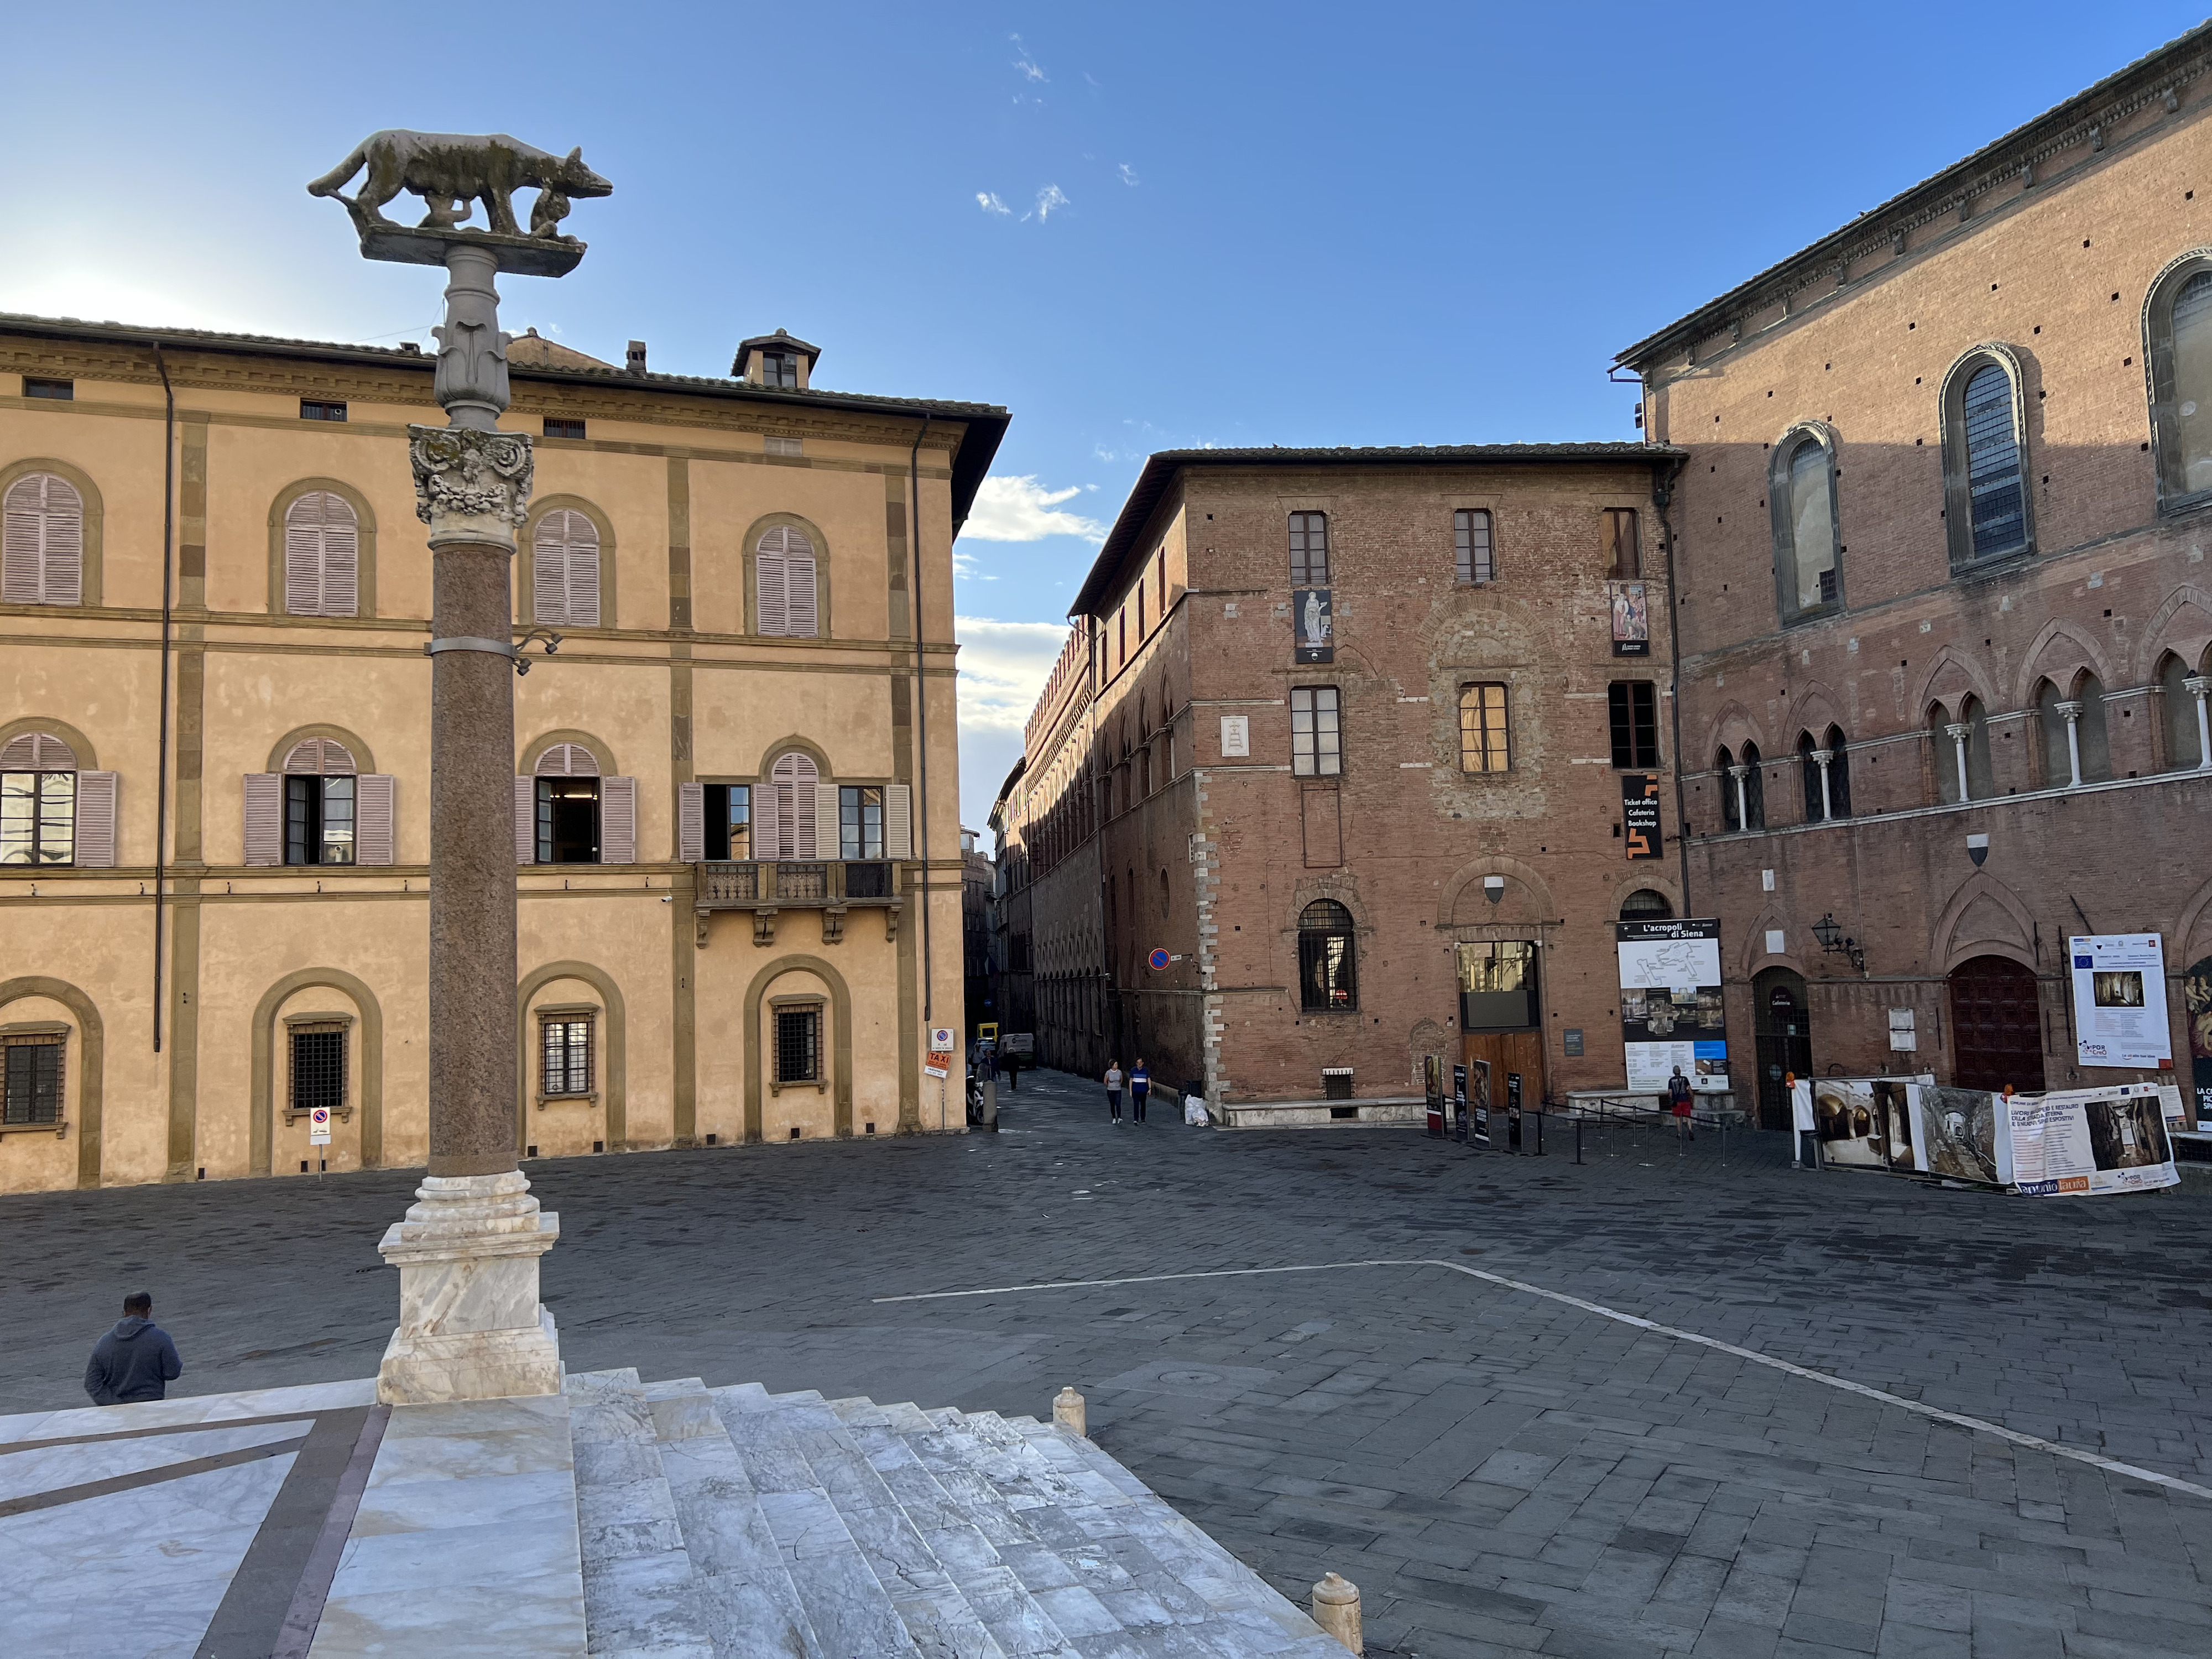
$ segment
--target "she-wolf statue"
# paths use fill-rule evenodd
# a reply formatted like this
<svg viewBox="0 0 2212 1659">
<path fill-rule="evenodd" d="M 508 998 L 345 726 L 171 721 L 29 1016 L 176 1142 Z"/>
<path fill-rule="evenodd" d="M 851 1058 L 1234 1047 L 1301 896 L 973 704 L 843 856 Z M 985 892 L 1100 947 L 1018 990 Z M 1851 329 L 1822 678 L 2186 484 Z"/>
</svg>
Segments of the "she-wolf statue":
<svg viewBox="0 0 2212 1659">
<path fill-rule="evenodd" d="M 333 170 L 307 185 L 310 195 L 338 198 L 367 227 L 399 229 L 379 210 L 404 191 L 422 196 L 428 210 L 419 228 L 451 230 L 471 216 L 472 198 L 482 200 L 492 234 L 520 235 L 510 198 L 514 190 L 530 185 L 539 190 L 529 233 L 532 237 L 557 238 L 572 197 L 595 198 L 611 196 L 613 185 L 583 163 L 580 146 L 562 158 L 501 134 L 476 136 L 389 130 L 374 133 L 355 148 Z M 342 190 L 366 164 L 367 181 L 350 198 Z"/>
</svg>

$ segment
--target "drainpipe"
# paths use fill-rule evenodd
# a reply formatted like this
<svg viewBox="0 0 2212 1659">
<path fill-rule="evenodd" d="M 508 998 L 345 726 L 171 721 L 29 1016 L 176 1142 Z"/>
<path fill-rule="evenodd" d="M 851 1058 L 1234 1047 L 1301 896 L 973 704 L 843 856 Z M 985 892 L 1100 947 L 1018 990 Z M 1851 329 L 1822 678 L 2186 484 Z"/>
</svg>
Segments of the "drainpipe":
<svg viewBox="0 0 2212 1659">
<path fill-rule="evenodd" d="M 916 813 L 920 829 L 920 848 L 923 868 L 921 886 L 921 911 L 925 1025 L 933 1022 L 933 975 L 932 972 L 928 824 L 928 759 L 922 601 L 921 518 L 919 501 L 918 453 L 933 419 L 926 413 L 910 453 L 909 474 L 910 516 L 909 539 L 913 561 L 914 584 L 911 612 L 915 649 L 916 720 L 918 750 L 918 785 Z"/>
<path fill-rule="evenodd" d="M 1686 914 L 1695 915 L 1696 907 L 1691 895 L 1685 783 L 1686 758 L 1682 746 L 1680 699 L 1680 655 L 1675 538 L 1668 514 L 1674 483 L 1686 463 L 1679 459 L 1662 469 L 1655 468 L 1651 495 L 1660 520 L 1666 556 L 1670 648 L 1670 720 L 1674 758 L 1674 787 L 1677 819 L 1677 842 L 1680 878 Z M 1653 403 L 1647 379 L 1645 404 L 1647 434 L 1650 430 Z"/>
<path fill-rule="evenodd" d="M 161 1049 L 164 985 L 163 957 L 165 922 L 166 841 L 171 701 L 169 673 L 171 658 L 174 543 L 175 400 L 161 343 L 155 341 L 152 346 L 165 397 L 163 575 L 161 633 L 156 835 L 154 905 L 153 1048 L 157 1054 Z"/>
</svg>

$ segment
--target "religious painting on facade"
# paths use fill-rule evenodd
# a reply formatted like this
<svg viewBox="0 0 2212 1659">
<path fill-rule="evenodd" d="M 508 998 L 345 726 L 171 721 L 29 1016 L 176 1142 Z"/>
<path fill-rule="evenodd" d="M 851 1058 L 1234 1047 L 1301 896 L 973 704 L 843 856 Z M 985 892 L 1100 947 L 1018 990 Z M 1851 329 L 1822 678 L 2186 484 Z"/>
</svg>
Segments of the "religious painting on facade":
<svg viewBox="0 0 2212 1659">
<path fill-rule="evenodd" d="M 1334 660 L 1333 611 L 1329 588 L 1309 588 L 1292 591 L 1292 619 L 1296 640 L 1295 661 L 1300 665 L 1328 663 Z"/>
<path fill-rule="evenodd" d="M 1646 584 L 1638 580 L 1608 583 L 1613 656 L 1647 656 L 1650 653 L 1650 626 Z"/>
</svg>

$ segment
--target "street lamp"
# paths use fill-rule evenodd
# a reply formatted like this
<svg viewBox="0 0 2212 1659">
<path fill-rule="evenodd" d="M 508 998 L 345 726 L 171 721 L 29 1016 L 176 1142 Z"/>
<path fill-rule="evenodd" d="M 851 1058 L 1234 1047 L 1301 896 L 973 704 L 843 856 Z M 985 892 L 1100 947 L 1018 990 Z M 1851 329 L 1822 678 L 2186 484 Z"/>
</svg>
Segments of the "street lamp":
<svg viewBox="0 0 2212 1659">
<path fill-rule="evenodd" d="M 1814 925 L 1813 930 L 1825 954 L 1844 954 L 1850 960 L 1855 969 L 1863 973 L 1865 967 L 1863 951 L 1857 942 L 1844 934 L 1840 925 L 1836 922 L 1832 913 L 1825 913 L 1820 921 Z"/>
</svg>

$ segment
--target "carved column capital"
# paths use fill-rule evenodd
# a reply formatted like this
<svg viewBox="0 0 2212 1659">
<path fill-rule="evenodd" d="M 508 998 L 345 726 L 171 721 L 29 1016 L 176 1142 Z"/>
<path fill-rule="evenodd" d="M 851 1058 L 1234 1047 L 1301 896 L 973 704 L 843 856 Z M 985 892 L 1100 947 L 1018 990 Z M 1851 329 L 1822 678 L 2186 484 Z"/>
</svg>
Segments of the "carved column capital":
<svg viewBox="0 0 2212 1659">
<path fill-rule="evenodd" d="M 410 455 L 416 489 L 418 518 L 431 527 L 430 546 L 452 542 L 514 547 L 514 531 L 525 522 L 534 482 L 532 440 L 525 434 L 460 428 L 410 425 Z"/>
<path fill-rule="evenodd" d="M 2069 723 L 2079 720 L 2084 712 L 2084 703 L 2080 700 L 2058 701 L 2052 705 L 2056 711 Z"/>
<path fill-rule="evenodd" d="M 2208 693 L 2212 691 L 2212 676 L 2192 676 L 2185 678 L 2182 683 L 2184 689 L 2200 700 L 2205 698 Z"/>
<path fill-rule="evenodd" d="M 1834 759 L 1834 751 L 1827 749 L 1817 749 L 1808 752 L 1820 768 L 1826 769 Z"/>
<path fill-rule="evenodd" d="M 1972 730 L 1971 724 L 1964 722 L 1946 723 L 1944 728 L 1946 734 L 1956 742 L 1964 741 L 1969 735 Z"/>
</svg>

